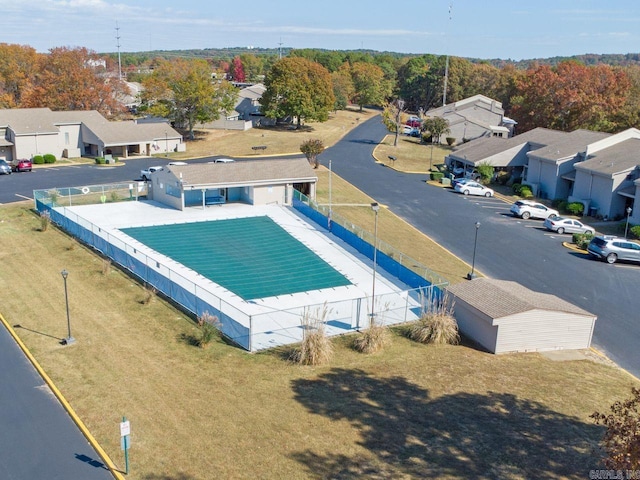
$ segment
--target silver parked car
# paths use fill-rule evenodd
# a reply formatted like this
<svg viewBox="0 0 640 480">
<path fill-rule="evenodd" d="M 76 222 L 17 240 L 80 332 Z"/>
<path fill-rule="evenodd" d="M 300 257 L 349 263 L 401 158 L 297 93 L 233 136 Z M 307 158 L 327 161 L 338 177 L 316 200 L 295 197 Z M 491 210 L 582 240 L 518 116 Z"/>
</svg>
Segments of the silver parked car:
<svg viewBox="0 0 640 480">
<path fill-rule="evenodd" d="M 597 258 L 612 264 L 619 260 L 625 260 L 640 263 L 640 244 L 623 238 L 608 236 L 598 236 L 592 239 L 588 247 L 588 253 Z"/>
<path fill-rule="evenodd" d="M 582 223 L 578 220 L 556 216 L 547 218 L 544 222 L 544 225 L 547 230 L 557 232 L 558 234 L 569 233 L 588 233 L 593 235 L 595 232 L 594 228 Z"/>
</svg>

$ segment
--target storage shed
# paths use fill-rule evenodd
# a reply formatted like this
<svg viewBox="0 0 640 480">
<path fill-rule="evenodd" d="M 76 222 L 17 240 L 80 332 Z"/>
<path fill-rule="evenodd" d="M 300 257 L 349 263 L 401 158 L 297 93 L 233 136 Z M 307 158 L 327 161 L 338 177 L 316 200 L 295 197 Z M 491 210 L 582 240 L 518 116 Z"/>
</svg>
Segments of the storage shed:
<svg viewBox="0 0 640 480">
<path fill-rule="evenodd" d="M 533 291 L 515 282 L 498 280 L 487 278 L 477 278 L 470 281 L 450 286 L 446 289 L 454 303 L 454 313 L 460 332 L 493 353 L 542 351 L 589 348 L 596 319 L 595 315 L 555 296 Z"/>
</svg>

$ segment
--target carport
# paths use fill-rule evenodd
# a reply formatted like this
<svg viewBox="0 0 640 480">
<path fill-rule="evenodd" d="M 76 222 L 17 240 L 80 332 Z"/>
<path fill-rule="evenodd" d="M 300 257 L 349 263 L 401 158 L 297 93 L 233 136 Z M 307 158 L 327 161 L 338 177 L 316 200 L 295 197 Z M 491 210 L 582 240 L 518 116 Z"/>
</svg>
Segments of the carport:
<svg viewBox="0 0 640 480">
<path fill-rule="evenodd" d="M 584 349 L 590 346 L 596 319 L 595 315 L 553 295 L 533 291 L 515 282 L 498 280 L 487 278 L 476 279 L 447 287 L 454 305 L 454 315 L 458 323 L 460 332 L 493 353 L 525 352 L 573 349 Z"/>
</svg>

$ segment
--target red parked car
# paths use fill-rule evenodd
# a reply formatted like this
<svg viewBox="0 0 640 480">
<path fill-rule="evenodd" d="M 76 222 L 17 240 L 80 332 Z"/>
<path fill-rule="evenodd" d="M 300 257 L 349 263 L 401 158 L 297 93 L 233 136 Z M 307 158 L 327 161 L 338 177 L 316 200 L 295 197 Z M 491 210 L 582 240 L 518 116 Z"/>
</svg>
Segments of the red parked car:
<svg viewBox="0 0 640 480">
<path fill-rule="evenodd" d="M 417 128 L 421 126 L 422 121 L 417 117 L 411 117 L 407 120 L 406 125 L 408 126 Z"/>
<path fill-rule="evenodd" d="M 26 171 L 31 172 L 32 170 L 32 163 L 30 160 L 26 159 L 17 159 L 12 162 L 12 170 L 15 172 L 22 172 Z"/>
</svg>

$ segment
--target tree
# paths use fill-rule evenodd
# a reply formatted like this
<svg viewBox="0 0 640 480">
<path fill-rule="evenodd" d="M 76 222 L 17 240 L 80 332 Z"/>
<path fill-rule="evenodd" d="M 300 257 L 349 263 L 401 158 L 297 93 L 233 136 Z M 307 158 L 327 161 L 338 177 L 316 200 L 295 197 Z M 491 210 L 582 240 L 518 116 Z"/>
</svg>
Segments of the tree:
<svg viewBox="0 0 640 480">
<path fill-rule="evenodd" d="M 339 69 L 331 74 L 335 102 L 334 106 L 335 110 L 339 110 L 345 109 L 354 93 L 354 88 L 348 63 L 344 63 Z"/>
<path fill-rule="evenodd" d="M 384 81 L 384 71 L 376 65 L 369 63 L 361 62 L 357 62 L 351 65 L 351 72 L 354 88 L 353 103 L 360 105 L 360 112 L 365 104 L 376 105 L 382 105 L 386 98 L 391 93 L 388 87 L 388 83 Z"/>
<path fill-rule="evenodd" d="M 263 111 L 267 117 L 276 119 L 290 116 L 297 118 L 297 126 L 301 126 L 302 120 L 316 120 L 322 122 L 328 120 L 329 112 L 333 109 L 335 101 L 330 74 L 326 69 L 319 64 L 303 58 L 295 57 L 291 58 L 283 58 L 275 63 L 265 80 L 266 89 L 261 100 Z"/>
<path fill-rule="evenodd" d="M 444 118 L 440 117 L 427 117 L 422 121 L 421 131 L 430 133 L 432 137 L 432 143 L 440 143 L 441 137 L 443 135 L 445 135 L 450 132 L 449 124 Z"/>
<path fill-rule="evenodd" d="M 640 471 L 640 389 L 632 387 L 632 399 L 621 402 L 616 402 L 610 407 L 612 412 L 608 415 L 597 412 L 591 415 L 597 424 L 607 427 L 603 440 L 604 446 L 607 456 L 604 461 L 607 468 L 615 470 Z"/>
<path fill-rule="evenodd" d="M 96 54 L 84 48 L 73 48 L 62 47 L 51 49 L 47 55 L 40 55 L 37 67 L 37 72 L 34 76 L 31 84 L 22 94 L 21 107 L 48 107 L 54 110 L 96 110 L 106 115 L 111 115 L 116 113 L 121 109 L 116 100 L 114 93 L 121 90 L 120 81 L 116 79 L 110 79 L 97 74 L 93 63 L 97 58 Z"/>
<path fill-rule="evenodd" d="M 230 66 L 230 74 L 233 80 L 237 82 L 244 83 L 246 80 L 245 74 L 242 61 L 240 57 L 236 56 L 233 60 Z"/>
<path fill-rule="evenodd" d="M 567 131 L 583 128 L 610 132 L 616 128 L 612 118 L 625 104 L 630 87 L 630 81 L 623 70 L 605 65 L 587 66 L 574 61 L 564 61 L 553 67 L 546 65 L 537 66 L 528 70 L 526 75 L 521 77 L 517 85 L 517 95 L 512 99 L 513 107 L 511 114 L 518 122 L 520 131 L 526 131 L 539 126 Z"/>
<path fill-rule="evenodd" d="M 0 44 L 0 108 L 14 108 L 20 106 L 22 101 L 22 93 L 30 87 L 31 83 L 31 79 L 35 76 L 37 67 L 38 55 L 32 47 L 27 46 L 4 44 Z"/>
<path fill-rule="evenodd" d="M 400 129 L 403 128 L 403 115 L 405 111 L 405 102 L 401 99 L 397 99 L 392 102 L 387 103 L 384 108 L 382 115 L 383 122 L 389 131 L 395 133 L 394 144 L 395 148 L 397 145 Z"/>
<path fill-rule="evenodd" d="M 186 126 L 190 139 L 194 138 L 193 132 L 196 122 L 208 122 L 219 118 L 222 112 L 229 112 L 233 107 L 238 91 L 227 81 L 212 81 L 210 68 L 206 60 L 191 60 L 177 59 L 172 61 L 163 61 L 144 82 L 145 90 L 143 94 L 143 101 L 147 106 L 150 113 L 168 118 L 177 124 Z"/>
<path fill-rule="evenodd" d="M 317 157 L 324 149 L 324 145 L 321 139 L 310 139 L 305 141 L 300 145 L 300 149 L 302 153 L 304 153 L 309 162 L 312 164 L 314 169 L 318 168 L 318 161 Z"/>
</svg>

